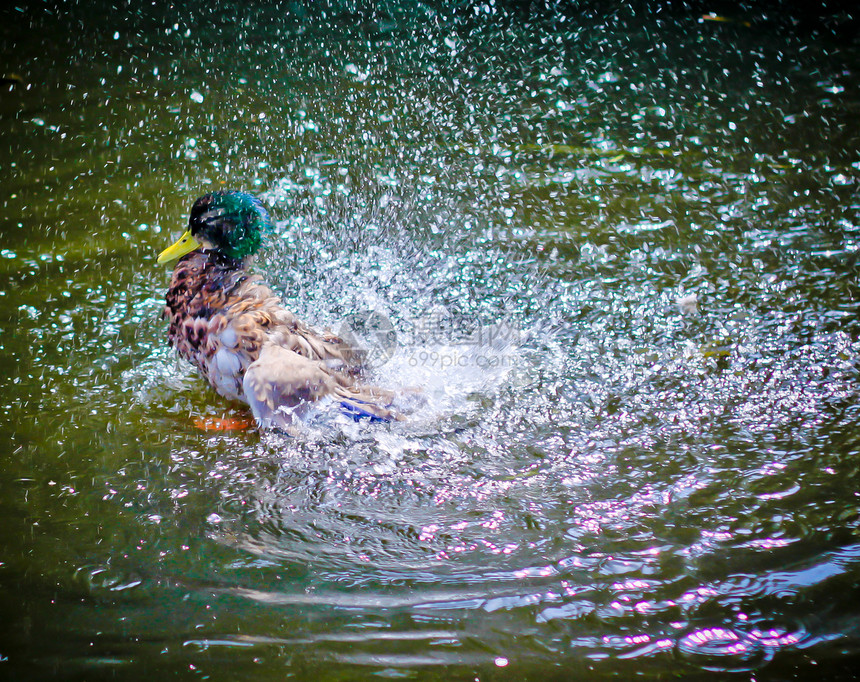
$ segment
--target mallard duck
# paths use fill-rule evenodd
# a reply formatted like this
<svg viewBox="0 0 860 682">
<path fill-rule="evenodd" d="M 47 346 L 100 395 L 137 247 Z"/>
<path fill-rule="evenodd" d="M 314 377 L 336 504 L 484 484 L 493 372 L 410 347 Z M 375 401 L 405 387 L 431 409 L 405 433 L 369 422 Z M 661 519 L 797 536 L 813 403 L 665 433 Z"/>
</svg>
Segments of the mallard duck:
<svg viewBox="0 0 860 682">
<path fill-rule="evenodd" d="M 250 258 L 260 249 L 272 226 L 268 213 L 256 197 L 236 190 L 211 192 L 197 199 L 190 210 L 189 226 L 179 240 L 158 255 L 158 264 L 177 260 L 166 297 L 164 317 L 169 320 L 168 339 L 182 357 L 190 361 L 222 397 L 247 403 L 260 427 L 291 428 L 313 403 L 327 398 L 337 403 L 341 410 L 356 419 L 392 420 L 401 418 L 391 407 L 393 393 L 359 383 L 360 358 L 354 349 L 332 333 L 318 333 L 295 317 L 259 276 L 248 272 Z"/>
</svg>

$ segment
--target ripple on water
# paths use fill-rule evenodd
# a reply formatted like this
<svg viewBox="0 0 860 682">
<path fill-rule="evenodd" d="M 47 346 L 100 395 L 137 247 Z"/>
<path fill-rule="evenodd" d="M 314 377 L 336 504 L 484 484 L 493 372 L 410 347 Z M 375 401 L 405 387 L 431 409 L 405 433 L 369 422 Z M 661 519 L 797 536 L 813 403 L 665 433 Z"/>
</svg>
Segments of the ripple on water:
<svg viewBox="0 0 860 682">
<path fill-rule="evenodd" d="M 278 222 L 277 238 L 258 264 L 297 315 L 321 328 L 397 335 L 374 356 L 369 378 L 404 391 L 411 417 L 398 425 L 357 424 L 322 409 L 300 435 L 199 432 L 194 418 L 233 412 L 163 348 L 158 286 L 121 268 L 96 278 L 17 240 L 1 253 L 3 269 L 21 297 L 10 314 L 21 332 L 3 339 L 24 362 L 7 413 L 29 400 L 52 443 L 21 450 L 38 471 L 53 453 L 64 476 L 51 499 L 65 509 L 90 492 L 101 507 L 95 552 L 108 545 L 109 560 L 82 562 L 74 581 L 102 607 L 164 593 L 164 612 L 201 628 L 181 634 L 187 650 L 270 655 L 304 650 L 320 660 L 374 667 L 384 676 L 450 663 L 507 667 L 518 660 L 663 661 L 714 671 L 756 670 L 777 656 L 856 631 L 857 438 L 856 206 L 850 107 L 835 110 L 802 96 L 810 74 L 831 68 L 809 56 L 817 48 L 791 53 L 792 35 L 705 33 L 709 25 L 660 44 L 650 39 L 666 26 L 631 33 L 566 29 L 570 16 L 553 28 L 478 23 L 475 35 L 449 28 L 416 45 L 417 32 L 360 27 L 343 40 L 332 30 L 324 57 L 310 27 L 278 37 L 279 66 L 258 79 L 241 76 L 212 49 L 215 26 L 202 26 L 201 71 L 231 75 L 221 100 L 194 75 L 160 96 L 206 112 L 206 122 L 169 116 L 152 158 L 162 159 L 164 140 L 182 164 L 170 181 L 194 191 L 210 175 L 260 184 Z M 817 79 L 832 97 L 851 91 L 849 75 Z M 51 303 L 28 282 L 55 276 L 58 298 Z M 671 54 L 688 48 L 698 68 L 678 68 Z M 143 142 L 144 126 L 123 131 L 119 144 Z M 769 84 L 734 86 L 738 72 Z M 32 474 L 26 492 L 34 499 L 44 485 Z M 166 40 L 180 39 L 171 20 L 161 28 Z M 660 63 L 637 63 L 637 46 Z"/>
<path fill-rule="evenodd" d="M 431 665 L 482 660 L 471 646 L 478 639 L 496 653 L 559 650 L 624 659 L 659 659 L 672 654 L 685 665 L 716 671 L 755 670 L 780 652 L 829 636 L 790 614 L 792 599 L 841 576 L 851 556 L 821 554 L 814 544 L 830 527 L 829 511 L 799 503 L 838 487 L 838 472 L 853 471 L 850 458 L 816 449 L 831 428 L 842 428 L 855 393 L 856 343 L 848 333 L 823 327 L 796 313 L 738 303 L 727 318 L 719 292 L 702 296 L 692 316 L 675 306 L 675 296 L 641 273 L 648 259 L 614 264 L 598 249 L 573 288 L 559 281 L 537 290 L 529 283 L 546 281 L 537 261 L 523 256 L 509 268 L 509 252 L 471 237 L 450 251 L 428 231 L 404 244 L 390 227 L 353 244 L 350 233 L 333 229 L 305 232 L 306 225 L 289 221 L 279 225 L 295 265 L 272 268 L 284 255 L 276 250 L 267 267 L 299 316 L 337 329 L 342 312 L 362 307 L 385 314 L 397 334 L 397 349 L 370 373 L 381 384 L 421 389 L 423 398 L 408 421 L 381 427 L 321 416 L 296 439 L 274 434 L 210 440 L 205 453 L 173 453 L 176 473 L 199 460 L 207 462 L 200 475 L 217 500 L 205 509 L 209 538 L 238 556 L 222 568 L 215 593 L 274 609 L 313 609 L 320 621 L 285 643 L 307 642 L 327 660 L 388 666 Z M 142 403 L 182 410 L 211 407 L 190 396 L 202 387 L 188 384 L 160 350 L 124 376 Z M 391 639 L 373 628 L 381 613 L 401 623 Z M 479 344 L 473 335 L 505 320 L 517 337 L 486 334 Z M 350 617 L 362 650 L 342 651 Z M 486 635 L 478 624 L 486 617 L 500 630 L 529 636 Z M 232 639 L 189 640 L 194 647 L 231 647 Z M 615 282 L 594 271 L 611 269 Z M 399 654 L 393 640 L 412 648 Z M 769 599 L 772 610 L 754 606 Z"/>
</svg>

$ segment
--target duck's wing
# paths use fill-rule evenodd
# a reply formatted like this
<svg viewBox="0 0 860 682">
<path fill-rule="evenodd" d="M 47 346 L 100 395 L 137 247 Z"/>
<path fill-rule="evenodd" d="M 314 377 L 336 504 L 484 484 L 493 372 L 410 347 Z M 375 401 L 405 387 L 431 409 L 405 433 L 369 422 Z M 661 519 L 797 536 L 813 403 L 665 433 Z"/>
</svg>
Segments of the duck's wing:
<svg viewBox="0 0 860 682">
<path fill-rule="evenodd" d="M 311 403 L 325 397 L 330 397 L 337 401 L 344 412 L 355 419 L 366 418 L 377 420 L 396 420 L 400 418 L 389 406 L 394 396 L 392 392 L 365 386 L 352 386 L 346 377 L 334 373 L 323 362 L 309 358 L 279 344 L 270 342 L 263 346 L 258 357 L 246 370 L 243 381 L 244 394 L 258 423 L 264 428 L 278 427 L 289 428 Z"/>
<path fill-rule="evenodd" d="M 253 311 L 257 325 L 265 334 L 268 340 L 309 359 L 321 361 L 334 371 L 356 374 L 360 372 L 363 357 L 360 351 L 354 348 L 343 339 L 327 330 L 320 332 L 298 319 L 296 315 L 283 306 L 280 298 L 256 275 L 238 287 L 229 303 L 232 314 L 236 315 L 246 311 Z"/>
<path fill-rule="evenodd" d="M 337 383 L 334 378 L 320 363 L 275 343 L 267 343 L 261 348 L 259 356 L 246 370 L 243 381 L 244 393 L 255 417 L 263 429 L 275 426 L 287 427 L 294 421 L 293 416 L 303 405 L 333 393 Z"/>
<path fill-rule="evenodd" d="M 293 314 L 281 308 L 276 325 L 271 328 L 269 338 L 275 343 L 291 350 L 302 356 L 322 362 L 333 371 L 340 372 L 350 375 L 356 375 L 360 373 L 362 365 L 362 355 L 342 339 L 328 331 L 320 333 L 297 319 Z"/>
</svg>

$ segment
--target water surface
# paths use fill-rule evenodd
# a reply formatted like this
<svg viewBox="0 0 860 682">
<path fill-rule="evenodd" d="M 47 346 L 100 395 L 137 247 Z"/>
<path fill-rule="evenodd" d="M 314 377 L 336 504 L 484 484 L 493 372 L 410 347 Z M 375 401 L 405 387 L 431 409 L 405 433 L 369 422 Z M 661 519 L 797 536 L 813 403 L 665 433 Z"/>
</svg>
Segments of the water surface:
<svg viewBox="0 0 860 682">
<path fill-rule="evenodd" d="M 858 425 L 858 283 L 860 144 L 856 16 L 737 8 L 730 21 L 702 20 L 709 9 L 600 10 L 586 4 L 557 9 L 487 3 L 347 5 L 192 3 L 183 9 L 132 9 L 98 3 L 21 4 L 2 11 L 0 117 L 3 132 L 0 291 L 4 360 L 0 494 L 0 666 L 14 679 L 138 679 L 155 675 L 194 679 L 626 679 L 640 673 L 659 678 L 852 679 L 860 645 L 860 432 Z M 167 349 L 160 312 L 169 274 L 153 257 L 180 233 L 194 197 L 219 186 L 257 191 L 277 218 L 277 238 L 256 264 L 302 319 L 337 330 L 373 315 L 397 338 L 374 357 L 372 376 L 380 385 L 419 390 L 425 402 L 404 424 L 354 424 L 323 413 L 299 436 L 202 429 L 203 419 L 244 414 L 218 397 Z"/>
</svg>

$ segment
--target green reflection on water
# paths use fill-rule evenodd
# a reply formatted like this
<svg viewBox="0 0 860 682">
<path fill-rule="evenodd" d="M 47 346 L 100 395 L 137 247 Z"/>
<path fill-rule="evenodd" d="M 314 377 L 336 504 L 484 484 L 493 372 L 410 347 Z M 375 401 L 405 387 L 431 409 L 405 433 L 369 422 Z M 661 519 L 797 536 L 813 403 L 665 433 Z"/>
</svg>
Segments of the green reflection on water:
<svg viewBox="0 0 860 682">
<path fill-rule="evenodd" d="M 214 678 L 413 676 L 601 677 L 749 669 L 801 674 L 809 656 L 835 677 L 846 676 L 857 641 L 857 328 L 858 166 L 856 49 L 832 18 L 800 31 L 787 19 L 753 15 L 750 26 L 701 22 L 697 13 L 642 14 L 405 6 L 368 9 L 219 5 L 220 13 L 113 9 L 92 4 L 3 10 L 2 55 L 8 74 L 0 98 L 4 143 L 0 313 L 5 374 L 2 402 L 1 655 L 15 675 L 50 678 L 142 677 L 153 671 Z M 194 417 L 238 413 L 172 360 L 159 316 L 167 276 L 154 255 L 180 233 L 193 197 L 221 185 L 259 191 L 280 221 L 281 240 L 259 263 L 301 317 L 331 327 L 355 308 L 380 306 L 403 337 L 440 310 L 488 323 L 511 318 L 524 338 L 510 373 L 410 372 L 408 359 L 437 360 L 451 349 L 413 347 L 379 373 L 395 384 L 421 383 L 443 406 L 435 417 L 398 429 L 355 427 L 289 441 L 256 433 L 210 433 L 195 427 Z"/>
</svg>

